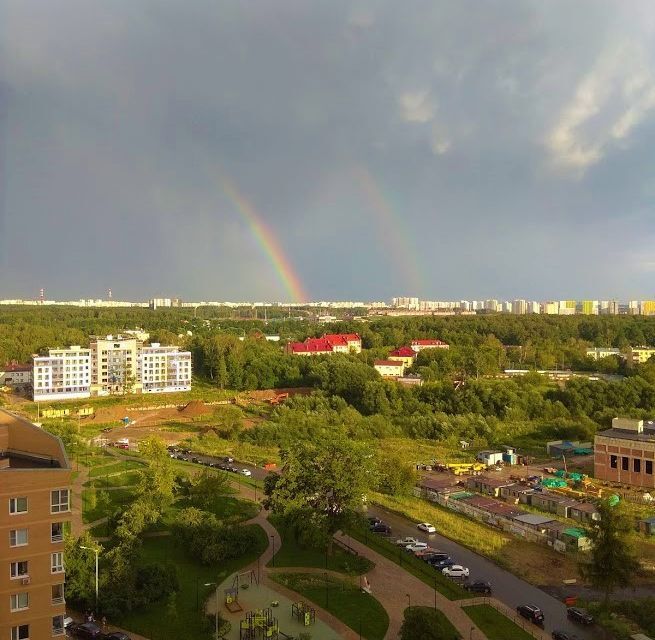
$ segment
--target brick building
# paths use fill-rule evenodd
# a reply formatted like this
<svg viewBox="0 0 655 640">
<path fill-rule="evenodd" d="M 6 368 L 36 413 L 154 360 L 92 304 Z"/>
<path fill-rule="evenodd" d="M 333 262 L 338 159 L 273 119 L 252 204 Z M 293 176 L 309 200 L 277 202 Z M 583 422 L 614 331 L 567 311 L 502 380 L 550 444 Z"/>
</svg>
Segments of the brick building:
<svg viewBox="0 0 655 640">
<path fill-rule="evenodd" d="M 10 640 L 40 640 L 64 635 L 65 602 L 64 597 L 64 533 L 71 517 L 71 469 L 61 440 L 27 421 L 4 410 L 0 410 L 0 638 Z"/>
<path fill-rule="evenodd" d="M 650 489 L 655 488 L 655 476 L 654 472 L 655 454 L 655 425 L 651 423 L 644 424 L 643 420 L 635 420 L 624 418 L 614 418 L 610 429 L 597 433 L 594 442 L 594 476 L 599 479 L 627 484 Z"/>
</svg>

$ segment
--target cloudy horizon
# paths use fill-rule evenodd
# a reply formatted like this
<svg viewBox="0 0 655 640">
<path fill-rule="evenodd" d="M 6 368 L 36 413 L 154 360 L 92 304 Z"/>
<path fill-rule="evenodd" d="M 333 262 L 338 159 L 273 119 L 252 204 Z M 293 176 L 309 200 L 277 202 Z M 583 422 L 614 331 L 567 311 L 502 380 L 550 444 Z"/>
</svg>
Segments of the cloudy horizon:
<svg viewBox="0 0 655 640">
<path fill-rule="evenodd" d="M 114 299 L 140 299 L 160 295 L 204 300 L 383 299 L 405 294 L 430 299 L 519 298 L 653 298 L 655 219 L 652 150 L 655 134 L 655 5 L 647 1 L 592 0 L 539 2 L 532 0 L 393 3 L 389 0 L 343 2 L 280 0 L 276 3 L 152 0 L 0 1 L 0 298 L 31 298 L 44 286 L 50 299 L 102 298 L 111 287 Z"/>
</svg>

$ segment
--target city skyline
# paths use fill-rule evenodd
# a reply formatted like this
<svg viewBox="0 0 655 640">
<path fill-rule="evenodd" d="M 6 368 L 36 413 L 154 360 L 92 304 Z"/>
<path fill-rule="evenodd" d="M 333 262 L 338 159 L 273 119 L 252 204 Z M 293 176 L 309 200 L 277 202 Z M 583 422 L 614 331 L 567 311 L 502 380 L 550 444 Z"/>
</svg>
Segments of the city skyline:
<svg viewBox="0 0 655 640">
<path fill-rule="evenodd" d="M 286 0 L 268 6 L 199 2 L 190 7 L 173 2 L 120 4 L 0 0 L 0 97 L 6 107 L 0 120 L 2 175 L 0 206 L 0 267 L 3 273 L 3 296 L 17 298 L 44 287 L 66 298 L 90 297 L 113 286 L 125 298 L 145 298 L 173 290 L 188 298 L 304 300 L 369 297 L 384 300 L 403 290 L 427 298 L 434 295 L 514 298 L 529 290 L 535 298 L 596 296 L 650 298 L 655 265 L 648 247 L 655 234 L 650 156 L 655 130 L 655 8 L 650 2 L 511 2 L 490 4 L 434 2 L 411 11 L 392 1 L 302 5 Z"/>
</svg>

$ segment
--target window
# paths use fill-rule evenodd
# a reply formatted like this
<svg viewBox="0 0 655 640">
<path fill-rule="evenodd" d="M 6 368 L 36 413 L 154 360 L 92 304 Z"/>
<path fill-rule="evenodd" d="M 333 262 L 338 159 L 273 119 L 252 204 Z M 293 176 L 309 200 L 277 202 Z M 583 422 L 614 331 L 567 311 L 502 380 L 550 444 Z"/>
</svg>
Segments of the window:
<svg viewBox="0 0 655 640">
<path fill-rule="evenodd" d="M 636 473 L 641 473 L 641 460 L 637 458 L 636 458 L 634 459 L 633 460 L 633 471 Z"/>
<path fill-rule="evenodd" d="M 29 575 L 28 566 L 28 561 L 17 561 L 11 563 L 10 568 L 10 576 L 12 579 L 16 578 L 25 577 Z"/>
<path fill-rule="evenodd" d="M 11 628 L 11 640 L 29 640 L 29 625 L 25 624 L 21 625 L 15 626 Z"/>
<path fill-rule="evenodd" d="M 51 513 L 55 513 L 66 512 L 70 510 L 69 499 L 69 489 L 61 489 L 59 490 L 55 490 L 51 492 Z"/>
<path fill-rule="evenodd" d="M 55 522 L 51 524 L 51 542 L 55 543 L 63 541 L 64 529 L 64 522 Z"/>
<path fill-rule="evenodd" d="M 64 628 L 63 615 L 59 615 L 52 618 L 52 636 L 60 635 L 64 635 Z"/>
<path fill-rule="evenodd" d="M 610 464 L 611 468 L 617 469 L 618 465 L 618 457 L 615 455 L 611 455 L 610 458 Z"/>
<path fill-rule="evenodd" d="M 10 531 L 10 546 L 12 547 L 23 546 L 28 544 L 28 529 L 17 529 Z"/>
<path fill-rule="evenodd" d="M 629 458 L 627 457 L 622 457 L 622 470 L 628 471 L 629 469 Z"/>
<path fill-rule="evenodd" d="M 653 461 L 649 460 L 645 461 L 645 473 L 649 475 L 653 475 Z"/>
<path fill-rule="evenodd" d="M 52 605 L 61 604 L 64 602 L 64 584 L 56 584 L 52 586 Z"/>
<path fill-rule="evenodd" d="M 51 573 L 59 573 L 64 571 L 63 556 L 63 552 L 56 552 L 51 554 Z"/>
<path fill-rule="evenodd" d="M 28 504 L 27 497 L 19 497 L 15 498 L 9 498 L 9 510 L 10 514 L 26 513 L 28 509 Z"/>
<path fill-rule="evenodd" d="M 29 596 L 28 592 L 22 592 L 24 593 L 11 594 L 10 599 L 10 605 L 11 611 L 18 611 L 26 609 L 29 607 Z"/>
</svg>

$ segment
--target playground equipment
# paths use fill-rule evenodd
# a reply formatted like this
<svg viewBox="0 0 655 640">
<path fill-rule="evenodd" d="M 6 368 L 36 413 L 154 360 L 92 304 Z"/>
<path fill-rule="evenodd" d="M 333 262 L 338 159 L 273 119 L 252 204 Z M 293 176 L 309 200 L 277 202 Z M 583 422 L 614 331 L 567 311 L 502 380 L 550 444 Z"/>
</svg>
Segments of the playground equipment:
<svg viewBox="0 0 655 640">
<path fill-rule="evenodd" d="M 239 588 L 247 588 L 253 585 L 253 583 L 257 585 L 259 584 L 256 572 L 254 570 L 250 570 L 245 572 L 239 573 L 234 576 L 232 587 L 234 589 L 239 590 Z"/>
<path fill-rule="evenodd" d="M 238 597 L 238 588 L 230 588 L 225 590 L 225 606 L 228 611 L 232 613 L 238 612 L 243 610 L 239 602 Z"/>
<path fill-rule="evenodd" d="M 274 616 L 271 608 L 266 608 L 247 612 L 246 618 L 241 620 L 239 629 L 240 631 L 239 640 L 250 640 L 267 639 L 278 640 L 280 631 L 278 621 Z"/>
<path fill-rule="evenodd" d="M 292 616 L 296 618 L 306 626 L 309 626 L 315 623 L 315 609 L 311 608 L 305 602 L 300 601 L 292 604 Z"/>
</svg>

